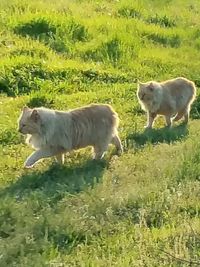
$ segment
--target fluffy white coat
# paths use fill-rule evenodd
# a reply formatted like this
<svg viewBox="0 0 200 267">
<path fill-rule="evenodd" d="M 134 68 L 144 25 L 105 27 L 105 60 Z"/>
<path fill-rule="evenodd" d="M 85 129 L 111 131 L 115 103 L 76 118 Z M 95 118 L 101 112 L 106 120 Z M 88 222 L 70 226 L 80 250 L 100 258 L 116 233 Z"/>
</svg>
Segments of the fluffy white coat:
<svg viewBox="0 0 200 267">
<path fill-rule="evenodd" d="M 94 158 L 98 159 L 102 158 L 110 143 L 112 143 L 116 146 L 118 153 L 122 153 L 122 145 L 117 131 L 119 119 L 117 113 L 108 105 L 98 104 L 100 105 L 92 105 L 72 110 L 67 112 L 48 109 L 42 107 L 40 108 L 31 109 L 27 107 L 24 107 L 19 119 L 19 130 L 22 134 L 26 134 L 27 136 L 26 142 L 32 146 L 36 151 L 26 160 L 25 165 L 27 167 L 31 167 L 40 159 L 48 157 L 55 156 L 60 163 L 64 163 L 64 153 L 76 149 L 82 148 L 88 146 L 92 146 L 94 150 Z"/>
<path fill-rule="evenodd" d="M 137 96 L 142 108 L 147 112 L 147 128 L 151 128 L 155 119 L 157 115 L 161 115 L 165 116 L 167 126 L 171 126 L 172 120 L 177 121 L 183 117 L 186 124 L 189 118 L 190 108 L 195 98 L 196 94 L 196 89 L 195 84 L 191 81 L 183 77 L 179 77 L 174 79 L 162 82 L 158 82 L 152 81 L 145 83 L 139 83 L 138 85 Z"/>
</svg>

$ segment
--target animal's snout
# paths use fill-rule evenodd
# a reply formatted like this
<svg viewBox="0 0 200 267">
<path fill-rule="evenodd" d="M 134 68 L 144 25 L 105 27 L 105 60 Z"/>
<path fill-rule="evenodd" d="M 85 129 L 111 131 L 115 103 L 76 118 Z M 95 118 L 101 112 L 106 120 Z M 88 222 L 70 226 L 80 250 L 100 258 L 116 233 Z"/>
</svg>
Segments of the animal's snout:
<svg viewBox="0 0 200 267">
<path fill-rule="evenodd" d="M 23 134 L 23 127 L 18 127 L 18 132 Z"/>
<path fill-rule="evenodd" d="M 25 124 L 21 124 L 21 122 L 18 126 L 18 132 L 21 132 L 19 133 L 25 134 L 26 132 L 26 125 Z"/>
</svg>

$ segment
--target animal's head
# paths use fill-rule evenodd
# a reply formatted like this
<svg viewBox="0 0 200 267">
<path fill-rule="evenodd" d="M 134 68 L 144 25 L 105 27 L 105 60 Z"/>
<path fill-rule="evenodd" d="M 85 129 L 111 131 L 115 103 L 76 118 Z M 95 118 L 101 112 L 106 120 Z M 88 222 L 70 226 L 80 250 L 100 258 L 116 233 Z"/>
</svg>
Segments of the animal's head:
<svg viewBox="0 0 200 267">
<path fill-rule="evenodd" d="M 18 123 L 18 131 L 23 134 L 32 134 L 39 133 L 40 131 L 41 123 L 41 119 L 39 113 L 37 109 L 31 109 L 25 106 L 22 110 L 22 112 L 19 118 Z"/>
<path fill-rule="evenodd" d="M 150 82 L 144 83 L 138 82 L 137 97 L 138 95 L 139 100 L 143 102 L 144 103 L 148 103 L 152 102 L 152 101 L 154 97 L 156 88 L 154 82 Z"/>
</svg>

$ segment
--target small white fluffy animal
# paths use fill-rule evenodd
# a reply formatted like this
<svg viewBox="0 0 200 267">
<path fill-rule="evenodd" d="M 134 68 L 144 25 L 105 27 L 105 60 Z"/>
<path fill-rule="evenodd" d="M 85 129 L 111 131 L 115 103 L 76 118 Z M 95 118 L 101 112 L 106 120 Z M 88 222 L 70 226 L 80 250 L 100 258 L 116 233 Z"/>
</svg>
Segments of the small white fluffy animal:
<svg viewBox="0 0 200 267">
<path fill-rule="evenodd" d="M 166 123 L 170 128 L 172 121 L 177 121 L 184 117 L 185 123 L 188 123 L 189 115 L 190 111 L 190 107 L 194 100 L 196 95 L 196 89 L 195 84 L 191 81 L 185 78 L 180 77 L 162 82 L 151 81 L 146 83 L 139 82 L 138 85 L 137 96 L 142 108 L 147 112 L 147 124 L 146 128 L 152 128 L 153 123 L 157 115 L 161 115 L 165 116 Z"/>
<path fill-rule="evenodd" d="M 121 154 L 123 150 L 121 142 L 117 131 L 119 119 L 117 114 L 110 105 L 96 104 L 83 107 L 66 112 L 48 109 L 43 107 L 31 109 L 27 107 L 24 107 L 19 119 L 19 132 L 28 136 L 27 137 L 26 142 L 32 146 L 36 151 L 28 157 L 25 163 L 25 167 L 30 168 L 40 159 L 49 157 L 56 156 L 58 162 L 64 163 L 64 153 L 68 152 L 74 149 L 83 148 L 87 146 L 92 146 L 94 150 L 94 159 L 100 159 L 102 158 L 110 143 L 114 144 L 119 154 Z"/>
</svg>

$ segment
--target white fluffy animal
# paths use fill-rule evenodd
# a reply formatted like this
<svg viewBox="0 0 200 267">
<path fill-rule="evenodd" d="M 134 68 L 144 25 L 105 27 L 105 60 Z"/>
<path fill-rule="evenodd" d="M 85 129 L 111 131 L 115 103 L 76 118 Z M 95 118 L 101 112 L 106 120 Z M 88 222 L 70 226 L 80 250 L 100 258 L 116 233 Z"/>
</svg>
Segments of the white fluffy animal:
<svg viewBox="0 0 200 267">
<path fill-rule="evenodd" d="M 190 107 L 194 100 L 196 95 L 196 89 L 195 84 L 191 81 L 185 78 L 180 77 L 162 82 L 151 81 L 146 83 L 138 83 L 137 96 L 142 108 L 147 112 L 147 128 L 151 128 L 155 119 L 157 115 L 161 115 L 165 116 L 167 126 L 171 126 L 172 121 L 179 121 L 183 116 L 186 124 L 189 118 Z"/>
<path fill-rule="evenodd" d="M 28 157 L 25 163 L 26 168 L 32 167 L 39 159 L 56 156 L 58 162 L 64 163 L 64 153 L 76 149 L 82 148 L 88 146 L 92 146 L 94 150 L 94 159 L 101 159 L 108 148 L 108 144 L 113 143 L 116 147 L 119 154 L 123 151 L 122 145 L 117 131 L 119 119 L 117 114 L 110 105 L 96 104 L 91 105 L 65 112 L 43 108 L 44 107 L 31 109 L 27 107 L 24 107 L 19 119 L 19 132 L 28 136 L 27 137 L 26 142 L 32 146 L 36 151 Z"/>
</svg>

